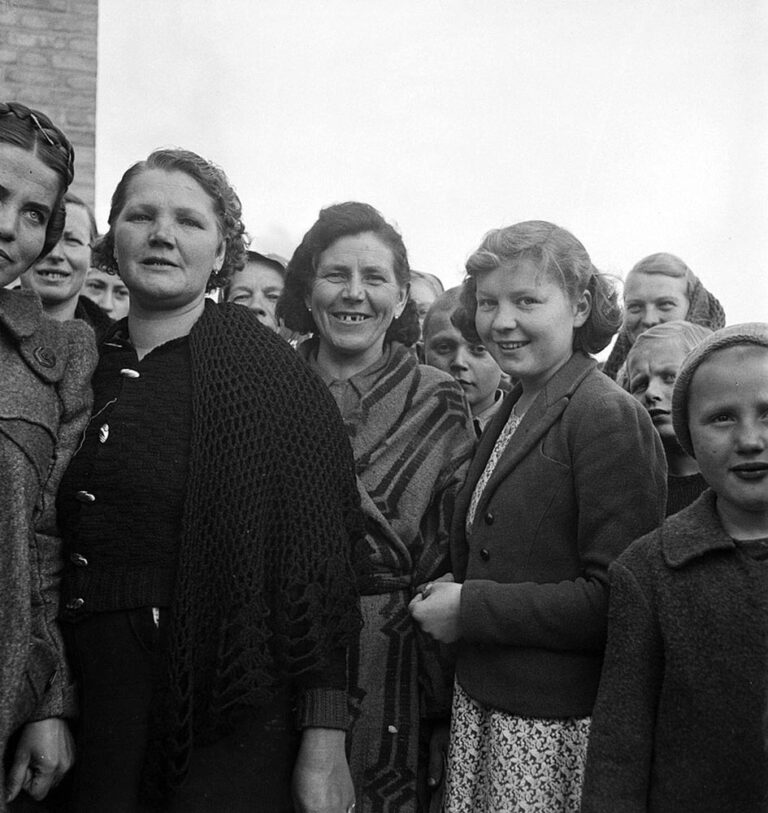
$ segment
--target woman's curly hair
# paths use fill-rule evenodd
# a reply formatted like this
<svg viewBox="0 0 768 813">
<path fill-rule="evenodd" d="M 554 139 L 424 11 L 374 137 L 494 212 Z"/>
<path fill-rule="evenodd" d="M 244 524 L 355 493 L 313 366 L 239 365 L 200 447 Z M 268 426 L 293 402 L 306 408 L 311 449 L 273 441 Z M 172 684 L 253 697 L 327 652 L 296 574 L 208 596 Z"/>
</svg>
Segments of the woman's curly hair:
<svg viewBox="0 0 768 813">
<path fill-rule="evenodd" d="M 318 332 L 317 326 L 305 302 L 314 282 L 320 255 L 340 238 L 369 232 L 374 234 L 391 250 L 393 257 L 393 268 L 396 280 L 402 288 L 409 284 L 411 274 L 406 250 L 401 236 L 382 216 L 376 209 L 368 204 L 357 202 L 347 202 L 332 205 L 321 210 L 317 221 L 304 236 L 288 264 L 285 277 L 285 286 L 277 307 L 277 315 L 288 328 L 302 334 Z M 385 343 L 396 341 L 409 346 L 418 340 L 420 333 L 417 313 L 414 304 L 408 301 L 401 315 L 391 323 L 385 335 Z"/>
<path fill-rule="evenodd" d="M 156 150 L 144 161 L 137 162 L 126 171 L 119 182 L 112 197 L 108 221 L 110 229 L 97 243 L 93 250 L 92 265 L 109 273 L 119 273 L 114 254 L 114 238 L 113 227 L 125 204 L 131 181 L 143 171 L 153 169 L 183 172 L 199 183 L 212 200 L 220 232 L 226 247 L 222 268 L 217 272 L 212 270 L 207 286 L 207 291 L 223 286 L 232 274 L 244 267 L 246 252 L 246 235 L 242 217 L 241 202 L 222 169 L 193 152 L 177 148 Z"/>
<path fill-rule="evenodd" d="M 0 102 L 0 142 L 11 144 L 33 153 L 48 167 L 59 176 L 59 192 L 46 227 L 44 244 L 38 260 L 50 252 L 59 240 L 64 229 L 66 217 L 64 202 L 64 196 L 74 177 L 74 149 L 64 133 L 43 113 L 17 102 Z"/>
<path fill-rule="evenodd" d="M 595 268 L 585 248 L 577 238 L 567 230 L 546 221 L 526 221 L 509 227 L 492 230 L 484 238 L 480 246 L 468 259 L 466 265 L 467 276 L 463 282 L 460 307 L 451 320 L 468 341 L 480 343 L 474 323 L 477 309 L 476 277 L 504 266 L 513 270 L 517 263 L 527 260 L 533 262 L 538 269 L 562 288 L 573 303 L 586 291 L 590 292 L 591 308 L 586 322 L 574 331 L 573 349 L 594 354 L 605 348 L 621 325 L 622 317 L 617 288 L 612 279 Z"/>
</svg>

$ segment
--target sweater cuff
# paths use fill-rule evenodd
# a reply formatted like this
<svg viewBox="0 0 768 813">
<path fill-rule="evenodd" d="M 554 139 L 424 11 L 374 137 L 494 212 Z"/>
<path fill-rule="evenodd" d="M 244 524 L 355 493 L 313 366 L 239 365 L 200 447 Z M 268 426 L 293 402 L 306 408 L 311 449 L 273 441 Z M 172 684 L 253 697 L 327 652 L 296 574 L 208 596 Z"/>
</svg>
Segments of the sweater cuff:
<svg viewBox="0 0 768 813">
<path fill-rule="evenodd" d="M 348 730 L 350 723 L 350 717 L 347 692 L 343 690 L 327 688 L 304 689 L 300 694 L 296 711 L 296 724 L 299 729 L 314 727 Z"/>
</svg>

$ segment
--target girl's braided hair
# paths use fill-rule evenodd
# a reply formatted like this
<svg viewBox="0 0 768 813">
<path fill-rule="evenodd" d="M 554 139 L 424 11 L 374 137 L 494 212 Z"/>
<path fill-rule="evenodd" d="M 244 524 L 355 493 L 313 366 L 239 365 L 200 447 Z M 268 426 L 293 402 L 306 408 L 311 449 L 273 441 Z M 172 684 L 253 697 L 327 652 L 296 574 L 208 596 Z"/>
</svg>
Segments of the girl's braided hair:
<svg viewBox="0 0 768 813">
<path fill-rule="evenodd" d="M 64 196 L 74 177 L 74 149 L 62 131 L 54 125 L 48 116 L 41 112 L 17 102 L 0 102 L 0 142 L 11 144 L 33 153 L 48 167 L 58 175 L 60 180 L 59 192 L 46 228 L 45 240 L 40 257 L 45 256 L 57 243 L 63 232 L 66 217 L 64 203 Z"/>
</svg>

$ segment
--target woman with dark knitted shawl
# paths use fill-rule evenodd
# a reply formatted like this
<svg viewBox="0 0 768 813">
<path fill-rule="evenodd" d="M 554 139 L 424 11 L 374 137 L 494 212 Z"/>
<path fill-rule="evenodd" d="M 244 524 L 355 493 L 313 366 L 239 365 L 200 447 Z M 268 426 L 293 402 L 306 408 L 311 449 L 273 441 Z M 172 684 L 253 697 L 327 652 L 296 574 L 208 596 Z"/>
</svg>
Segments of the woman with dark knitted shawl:
<svg viewBox="0 0 768 813">
<path fill-rule="evenodd" d="M 94 415 L 59 491 L 59 509 L 68 558 L 62 589 L 63 618 L 81 693 L 78 760 L 71 804 L 80 813 L 137 813 L 148 808 L 174 811 L 291 811 L 291 771 L 296 809 L 348 809 L 354 798 L 343 746 L 349 717 L 346 661 L 361 624 L 348 548 L 363 535 L 351 451 L 333 400 L 288 345 L 241 305 L 214 305 L 204 294 L 243 264 L 244 250 L 240 203 L 222 171 L 193 153 L 161 149 L 127 171 L 113 196 L 109 231 L 96 251 L 105 271 L 118 267 L 131 296 L 131 311 L 104 339 L 94 380 Z"/>
<path fill-rule="evenodd" d="M 418 632 L 406 608 L 418 586 L 447 572 L 448 530 L 455 494 L 462 483 L 474 438 L 462 391 L 451 377 L 433 368 L 420 365 L 408 347 L 419 337 L 417 315 L 408 298 L 409 267 L 402 238 L 373 208 L 361 203 L 345 203 L 324 209 L 290 261 L 278 311 L 289 328 L 316 336 L 298 349 L 327 384 L 342 414 L 354 450 L 358 487 L 366 520 L 366 542 L 356 563 L 364 625 L 354 666 L 359 688 L 349 744 L 358 813 L 381 811 L 413 813 L 418 809 L 417 792 L 426 794 L 426 765 L 419 764 L 419 743 L 427 740 L 434 721 L 447 718 L 451 672 L 439 647 Z"/>
<path fill-rule="evenodd" d="M 639 334 L 656 324 L 676 320 L 683 320 L 715 330 L 725 327 L 725 313 L 718 299 L 706 289 L 689 267 L 680 258 L 668 253 L 657 253 L 641 259 L 628 273 L 624 288 L 624 321 L 613 347 L 602 368 L 606 375 L 624 385 L 624 366 L 628 352 Z"/>
</svg>

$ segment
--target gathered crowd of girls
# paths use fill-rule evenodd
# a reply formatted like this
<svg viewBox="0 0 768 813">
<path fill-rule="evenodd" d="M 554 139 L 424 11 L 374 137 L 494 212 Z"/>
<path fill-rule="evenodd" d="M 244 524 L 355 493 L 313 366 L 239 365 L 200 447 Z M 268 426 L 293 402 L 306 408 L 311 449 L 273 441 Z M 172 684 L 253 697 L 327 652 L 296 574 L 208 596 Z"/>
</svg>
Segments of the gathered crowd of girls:
<svg viewBox="0 0 768 813">
<path fill-rule="evenodd" d="M 411 270 L 402 237 L 376 209 L 360 202 L 324 207 L 289 261 L 248 248 L 239 199 L 221 169 L 189 150 L 161 149 L 128 168 L 115 189 L 103 237 L 87 204 L 71 192 L 74 150 L 45 114 L 13 102 L 0 104 L 0 742 L 1 810 L 94 813 L 286 811 L 326 813 L 766 811 L 768 796 L 768 323 L 726 325 L 721 304 L 678 257 L 660 252 L 638 261 L 619 292 L 570 231 L 546 221 L 528 221 L 490 231 L 468 256 L 464 285 L 444 292 L 437 277 Z M 613 344 L 604 366 L 592 358 Z"/>
</svg>

